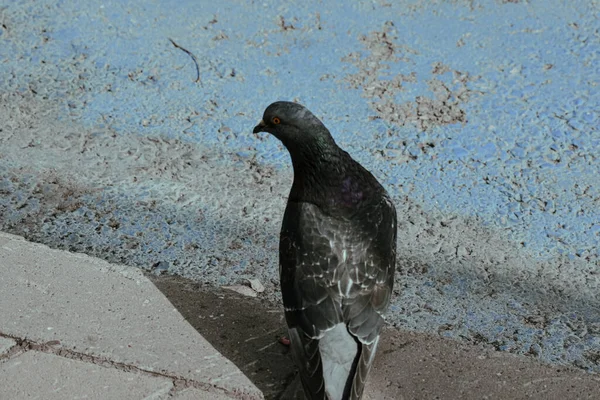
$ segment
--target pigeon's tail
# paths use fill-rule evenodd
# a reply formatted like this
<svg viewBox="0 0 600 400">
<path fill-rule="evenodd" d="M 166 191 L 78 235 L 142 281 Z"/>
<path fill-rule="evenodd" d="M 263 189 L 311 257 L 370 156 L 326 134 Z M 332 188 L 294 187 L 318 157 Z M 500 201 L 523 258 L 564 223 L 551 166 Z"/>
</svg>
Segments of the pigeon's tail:
<svg viewBox="0 0 600 400">
<path fill-rule="evenodd" d="M 353 379 L 358 363 L 360 350 L 360 345 L 354 336 L 350 334 L 345 323 L 342 322 L 335 325 L 331 329 L 324 333 L 319 343 L 319 347 L 322 361 L 322 366 L 326 392 L 330 400 L 344 400 L 349 399 L 348 395 L 350 392 Z"/>
<path fill-rule="evenodd" d="M 361 400 L 367 377 L 374 359 L 379 339 L 379 335 L 374 336 L 374 341 L 368 344 L 362 343 L 350 332 L 344 323 L 339 323 L 323 335 L 319 342 L 319 346 L 325 390 L 328 400 Z"/>
</svg>

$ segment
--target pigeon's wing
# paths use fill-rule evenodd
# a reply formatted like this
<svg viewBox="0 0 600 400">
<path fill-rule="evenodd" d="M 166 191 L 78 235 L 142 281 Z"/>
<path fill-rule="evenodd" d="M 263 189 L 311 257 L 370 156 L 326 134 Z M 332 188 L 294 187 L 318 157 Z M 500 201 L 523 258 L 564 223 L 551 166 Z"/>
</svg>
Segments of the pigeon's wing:
<svg viewBox="0 0 600 400">
<path fill-rule="evenodd" d="M 354 233 L 353 244 L 348 264 L 342 272 L 348 276 L 342 276 L 340 280 L 340 294 L 343 298 L 342 303 L 344 320 L 348 324 L 350 332 L 356 336 L 362 343 L 368 344 L 373 342 L 383 323 L 382 315 L 388 307 L 393 288 L 396 256 L 396 235 L 397 229 L 396 210 L 388 196 L 384 195 L 377 203 L 353 219 Z"/>
<path fill-rule="evenodd" d="M 386 193 L 375 203 L 352 217 L 352 229 L 338 242 L 345 262 L 337 268 L 334 281 L 337 289 L 336 297 L 340 299 L 343 319 L 349 332 L 356 340 L 358 347 L 353 365 L 350 373 L 351 381 L 347 382 L 345 392 L 349 399 L 360 399 L 376 352 L 380 333 L 384 323 L 383 314 L 388 307 L 393 289 L 396 260 L 396 233 L 397 227 L 396 208 Z"/>
<path fill-rule="evenodd" d="M 342 322 L 342 314 L 340 303 L 331 296 L 332 274 L 339 261 L 336 255 L 332 253 L 329 239 L 320 230 L 324 222 L 314 205 L 305 203 L 288 202 L 282 226 L 280 241 L 280 280 L 286 319 L 289 329 L 292 353 L 300 371 L 300 375 L 306 396 L 311 399 L 326 399 L 324 376 L 319 344 L 323 334 Z"/>
<path fill-rule="evenodd" d="M 376 350 L 380 330 L 384 322 L 381 315 L 387 307 L 391 295 L 395 263 L 396 223 L 395 209 L 387 197 L 367 209 L 365 213 L 346 220 L 333 218 L 324 214 L 313 204 L 288 202 L 282 228 L 280 244 L 280 273 L 283 300 L 292 343 L 292 351 L 299 367 L 302 380 L 307 396 L 312 395 L 314 399 L 326 398 L 324 391 L 356 395 L 359 399 Z M 343 360 L 336 358 L 340 353 L 351 358 Z"/>
<path fill-rule="evenodd" d="M 351 261 L 351 266 L 348 279 L 347 294 L 342 301 L 343 316 L 350 333 L 355 336 L 360 344 L 360 350 L 356 363 L 350 399 L 360 399 L 376 352 L 381 329 L 384 324 L 383 314 L 388 307 L 393 289 L 396 255 L 397 220 L 395 206 L 385 193 L 378 203 L 366 212 L 356 217 L 357 226 L 356 231 L 361 238 L 355 242 L 363 245 L 357 245 Z"/>
</svg>

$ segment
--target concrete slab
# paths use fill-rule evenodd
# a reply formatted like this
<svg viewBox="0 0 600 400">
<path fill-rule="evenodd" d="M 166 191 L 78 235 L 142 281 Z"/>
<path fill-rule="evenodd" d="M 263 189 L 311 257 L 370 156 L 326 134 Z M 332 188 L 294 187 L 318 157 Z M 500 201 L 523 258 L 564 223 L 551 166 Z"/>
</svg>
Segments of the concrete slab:
<svg viewBox="0 0 600 400">
<path fill-rule="evenodd" d="M 0 285 L 5 303 L 0 309 L 0 332 L 27 339 L 41 344 L 47 343 L 56 348 L 94 357 L 97 362 L 109 361 L 133 366 L 146 371 L 158 372 L 179 379 L 190 380 L 217 392 L 225 391 L 230 396 L 247 399 L 262 399 L 262 394 L 235 365 L 226 359 L 205 340 L 138 269 L 111 264 L 88 256 L 50 249 L 46 246 L 28 242 L 19 237 L 0 232 Z"/>
<path fill-rule="evenodd" d="M 93 364 L 35 351 L 29 351 L 0 365 L 0 386 L 2 390 L 1 397 L 5 399 L 40 399 L 49 400 L 80 399 L 84 398 L 93 399 L 155 399 L 166 398 L 173 385 L 170 379 L 155 377 L 98 366 Z"/>
<path fill-rule="evenodd" d="M 16 345 L 16 341 L 12 339 L 8 338 L 0 337 L 0 358 L 6 353 L 14 346 Z"/>
</svg>

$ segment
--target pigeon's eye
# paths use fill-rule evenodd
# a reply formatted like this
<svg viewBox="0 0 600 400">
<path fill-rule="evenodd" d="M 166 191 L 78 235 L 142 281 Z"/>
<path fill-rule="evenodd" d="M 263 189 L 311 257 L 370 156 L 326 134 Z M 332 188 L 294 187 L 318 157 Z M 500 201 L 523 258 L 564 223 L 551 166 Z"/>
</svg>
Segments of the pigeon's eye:
<svg viewBox="0 0 600 400">
<path fill-rule="evenodd" d="M 275 125 L 280 124 L 281 120 L 277 117 L 273 117 L 272 119 L 272 123 L 275 124 Z"/>
</svg>

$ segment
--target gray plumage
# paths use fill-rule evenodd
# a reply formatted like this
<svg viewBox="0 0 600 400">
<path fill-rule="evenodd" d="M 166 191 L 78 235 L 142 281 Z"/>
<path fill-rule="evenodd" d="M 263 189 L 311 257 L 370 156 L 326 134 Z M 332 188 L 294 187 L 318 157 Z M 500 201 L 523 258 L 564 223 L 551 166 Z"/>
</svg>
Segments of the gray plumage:
<svg viewBox="0 0 600 400">
<path fill-rule="evenodd" d="M 254 132 L 269 132 L 282 141 L 290 153 L 294 170 L 294 178 L 282 224 L 279 253 L 281 289 L 293 356 L 298 367 L 305 395 L 307 399 L 356 400 L 361 398 L 368 373 L 371 367 L 384 321 L 382 315 L 388 307 L 393 287 L 396 249 L 396 211 L 387 193 L 374 177 L 337 145 L 326 127 L 309 111 L 299 104 L 288 102 L 275 102 L 266 109 L 262 121 L 254 128 Z"/>
</svg>

